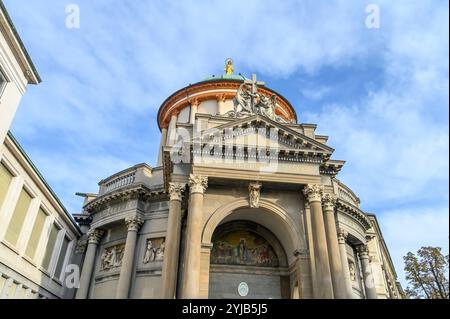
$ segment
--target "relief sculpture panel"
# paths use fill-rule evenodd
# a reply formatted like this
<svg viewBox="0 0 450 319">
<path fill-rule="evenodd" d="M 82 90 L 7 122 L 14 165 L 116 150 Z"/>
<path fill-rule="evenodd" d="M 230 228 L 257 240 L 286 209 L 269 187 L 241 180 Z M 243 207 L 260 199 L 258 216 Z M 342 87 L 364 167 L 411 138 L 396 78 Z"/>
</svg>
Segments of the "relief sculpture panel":
<svg viewBox="0 0 450 319">
<path fill-rule="evenodd" d="M 125 244 L 120 244 L 111 247 L 105 248 L 101 257 L 101 270 L 104 271 L 110 270 L 115 268 L 119 268 L 121 265 L 124 252 Z"/>
<path fill-rule="evenodd" d="M 162 261 L 164 259 L 165 243 L 165 239 L 163 238 L 153 238 L 147 240 L 146 248 L 144 256 L 143 263 L 146 264 L 150 262 L 158 261 Z"/>
</svg>

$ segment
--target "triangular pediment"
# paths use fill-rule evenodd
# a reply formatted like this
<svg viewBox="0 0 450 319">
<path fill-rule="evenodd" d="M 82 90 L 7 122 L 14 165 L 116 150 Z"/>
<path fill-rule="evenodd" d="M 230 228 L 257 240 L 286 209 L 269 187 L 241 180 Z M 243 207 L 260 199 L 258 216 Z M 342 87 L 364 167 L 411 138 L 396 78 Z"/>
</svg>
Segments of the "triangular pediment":
<svg viewBox="0 0 450 319">
<path fill-rule="evenodd" d="M 192 138 L 191 142 L 240 146 L 252 148 L 266 148 L 283 150 L 286 152 L 299 152 L 319 154 L 329 156 L 333 153 L 334 149 L 289 127 L 285 124 L 274 121 L 260 115 L 254 115 L 244 118 L 236 119 L 216 127 L 205 129 Z"/>
</svg>

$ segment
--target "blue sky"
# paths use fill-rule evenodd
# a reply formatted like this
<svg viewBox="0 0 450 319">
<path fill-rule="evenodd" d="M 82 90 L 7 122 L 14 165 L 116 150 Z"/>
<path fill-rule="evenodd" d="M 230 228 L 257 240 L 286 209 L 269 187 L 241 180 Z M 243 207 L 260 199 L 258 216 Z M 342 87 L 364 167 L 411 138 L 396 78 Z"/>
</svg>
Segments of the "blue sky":
<svg viewBox="0 0 450 319">
<path fill-rule="evenodd" d="M 141 162 L 155 165 L 159 140 L 156 116 L 159 106 L 168 95 L 187 84 L 199 81 L 209 75 L 222 73 L 224 60 L 230 56 L 235 62 L 235 71 L 248 76 L 254 73 L 270 87 L 284 95 L 295 107 L 300 122 L 318 124 L 317 133 L 331 136 L 328 143 L 336 150 L 333 158 L 347 160 L 346 165 L 338 177 L 359 195 L 365 211 L 376 213 L 400 277 L 404 281 L 402 256 L 425 245 L 441 246 L 448 253 L 449 196 L 448 181 L 449 165 L 449 128 L 448 1 L 244 1 L 140 1 L 98 0 L 94 1 L 32 0 L 23 1 L 3 0 L 43 80 L 39 86 L 31 86 L 22 101 L 13 124 L 12 131 L 71 213 L 80 212 L 82 201 L 74 192 L 96 192 L 98 181 L 120 170 Z M 371 2 L 380 7 L 380 29 L 370 29 L 365 26 L 366 6 Z M 70 29 L 65 26 L 66 16 L 65 7 L 72 2 L 80 7 L 80 29 Z"/>
</svg>

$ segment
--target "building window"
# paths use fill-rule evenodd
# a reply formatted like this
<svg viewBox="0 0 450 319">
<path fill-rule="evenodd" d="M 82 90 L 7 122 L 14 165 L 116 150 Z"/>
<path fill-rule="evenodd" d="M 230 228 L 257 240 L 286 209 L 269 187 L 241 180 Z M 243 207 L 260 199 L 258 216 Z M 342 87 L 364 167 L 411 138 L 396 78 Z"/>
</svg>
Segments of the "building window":
<svg viewBox="0 0 450 319">
<path fill-rule="evenodd" d="M 40 208 L 36 217 L 32 231 L 29 239 L 27 248 L 25 254 L 32 259 L 34 259 L 36 254 L 37 248 L 45 222 L 47 218 L 47 214 Z"/>
<path fill-rule="evenodd" d="M 55 272 L 55 278 L 59 279 L 61 277 L 61 273 L 63 268 L 65 259 L 67 252 L 68 247 L 70 243 L 70 240 L 66 237 L 64 237 L 64 238 L 58 260 Z"/>
<path fill-rule="evenodd" d="M 31 195 L 24 189 L 22 189 L 17 203 L 15 209 L 13 213 L 6 233 L 5 238 L 9 243 L 15 246 L 17 243 L 26 215 L 32 199 Z"/>
<path fill-rule="evenodd" d="M 44 258 L 42 263 L 42 267 L 48 271 L 49 271 L 50 264 L 51 262 L 54 249 L 57 239 L 58 233 L 60 229 L 53 223 L 51 227 L 51 229 L 45 252 Z"/>
<path fill-rule="evenodd" d="M 4 164 L 0 162 L 0 209 L 4 201 L 8 190 L 12 180 L 13 176 L 10 171 L 6 168 Z"/>
</svg>

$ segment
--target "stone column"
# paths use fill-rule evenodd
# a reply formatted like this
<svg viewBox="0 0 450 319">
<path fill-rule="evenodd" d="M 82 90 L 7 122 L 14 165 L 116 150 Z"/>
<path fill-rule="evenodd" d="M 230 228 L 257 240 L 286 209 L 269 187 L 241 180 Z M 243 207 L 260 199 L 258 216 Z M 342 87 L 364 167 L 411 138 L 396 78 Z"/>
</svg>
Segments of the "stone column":
<svg viewBox="0 0 450 319">
<path fill-rule="evenodd" d="M 178 115 L 177 113 L 173 113 L 169 124 L 169 140 L 168 145 L 174 145 L 176 142 L 177 135 L 176 132 L 177 125 Z"/>
<path fill-rule="evenodd" d="M 189 101 L 191 105 L 190 114 L 190 119 L 189 123 L 192 124 L 196 123 L 195 122 L 195 116 L 197 112 L 199 103 L 198 99 L 195 98 Z"/>
<path fill-rule="evenodd" d="M 217 114 L 217 115 L 221 115 L 225 113 L 225 103 L 226 99 L 225 94 L 220 94 L 216 96 L 218 105 Z"/>
<path fill-rule="evenodd" d="M 345 286 L 345 282 L 339 248 L 335 217 L 334 214 L 334 210 L 336 199 L 334 195 L 330 194 L 325 194 L 323 197 L 323 204 L 324 218 L 328 249 L 328 253 L 330 264 L 332 278 L 334 298 L 339 299 L 343 299 L 347 298 Z"/>
<path fill-rule="evenodd" d="M 207 187 L 208 177 L 191 174 L 189 180 L 190 194 L 190 198 L 188 210 L 185 255 L 183 275 L 183 281 L 182 298 L 185 299 L 199 298 L 200 269 L 202 220 L 203 216 L 203 197 Z"/>
<path fill-rule="evenodd" d="M 321 201 L 323 190 L 323 186 L 315 184 L 307 184 L 303 190 L 304 193 L 310 204 L 312 228 L 312 232 L 314 244 L 315 263 L 317 288 L 314 292 L 314 299 L 333 299 L 333 288 L 328 253 L 324 221 L 323 216 Z"/>
<path fill-rule="evenodd" d="M 117 286 L 116 295 L 116 299 L 124 299 L 128 298 L 130 285 L 132 280 L 134 258 L 137 238 L 137 232 L 144 222 L 142 218 L 138 216 L 124 218 L 128 231 L 125 245 L 124 254 L 122 259 L 119 279 Z"/>
<path fill-rule="evenodd" d="M 372 271 L 370 264 L 369 258 L 368 249 L 367 245 L 357 245 L 357 250 L 362 270 L 364 287 L 366 294 L 366 299 L 377 299 L 377 295 L 373 276 Z"/>
<path fill-rule="evenodd" d="M 166 244 L 162 271 L 162 291 L 161 298 L 166 299 L 173 299 L 176 295 L 176 289 L 180 243 L 181 221 L 181 207 L 182 193 L 185 189 L 185 184 L 179 183 L 169 183 L 169 194 L 170 198 L 167 229 L 165 243 Z"/>
<path fill-rule="evenodd" d="M 353 291 L 353 287 L 352 282 L 350 277 L 350 273 L 347 254 L 346 243 L 346 239 L 348 235 L 347 231 L 342 230 L 338 230 L 338 241 L 339 247 L 342 266 L 344 277 L 346 292 L 347 297 L 348 299 L 352 299 L 354 298 Z"/>
<path fill-rule="evenodd" d="M 297 250 L 295 250 L 294 253 L 293 253 L 296 259 L 295 264 L 296 272 L 296 276 L 298 288 L 297 295 L 298 295 L 298 299 L 304 299 L 302 285 L 302 276 L 301 257 L 301 253 Z M 294 294 L 295 296 L 295 291 Z"/>
<path fill-rule="evenodd" d="M 312 228 L 311 215 L 310 206 L 308 201 L 305 201 L 305 216 L 307 233 L 308 243 L 310 262 L 310 269 L 312 285 L 313 292 L 318 290 L 317 289 L 316 275 L 315 262 L 315 255 L 313 238 L 312 233 Z"/>
<path fill-rule="evenodd" d="M 161 166 L 162 165 L 163 147 L 164 146 L 166 145 L 167 139 L 167 128 L 162 128 L 161 131 L 161 136 L 159 152 L 158 157 L 157 166 Z"/>
<path fill-rule="evenodd" d="M 82 269 L 80 281 L 80 286 L 77 291 L 76 295 L 76 299 L 87 299 L 92 275 L 94 267 L 95 262 L 95 258 L 98 245 L 105 231 L 98 229 L 90 229 L 87 234 L 88 238 L 88 243 Z"/>
</svg>

